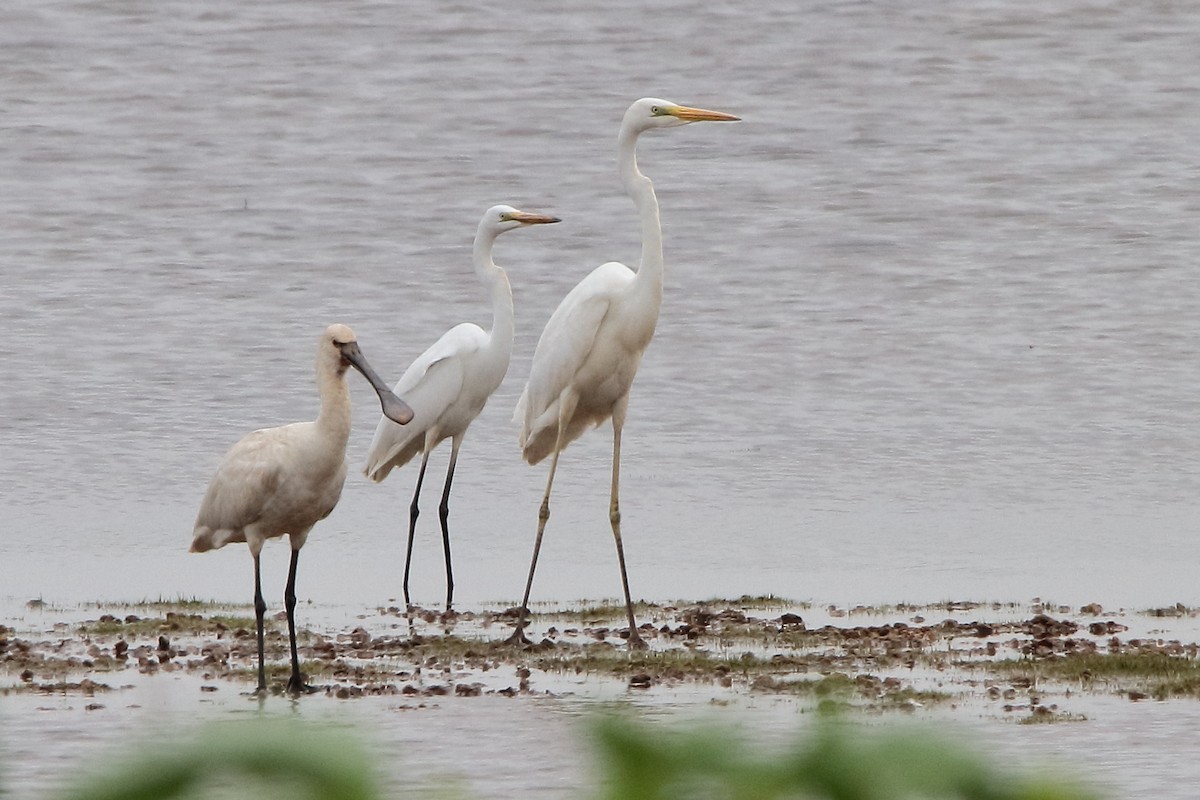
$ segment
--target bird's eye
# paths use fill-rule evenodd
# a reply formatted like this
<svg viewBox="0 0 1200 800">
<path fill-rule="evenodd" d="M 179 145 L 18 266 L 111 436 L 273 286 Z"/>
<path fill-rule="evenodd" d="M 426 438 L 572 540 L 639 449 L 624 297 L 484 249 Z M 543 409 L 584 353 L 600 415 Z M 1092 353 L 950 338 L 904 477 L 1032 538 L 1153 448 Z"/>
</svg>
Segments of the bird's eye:
<svg viewBox="0 0 1200 800">
<path fill-rule="evenodd" d="M 658 106 L 651 106 L 651 114 L 657 116 L 662 114 L 662 109 Z"/>
</svg>

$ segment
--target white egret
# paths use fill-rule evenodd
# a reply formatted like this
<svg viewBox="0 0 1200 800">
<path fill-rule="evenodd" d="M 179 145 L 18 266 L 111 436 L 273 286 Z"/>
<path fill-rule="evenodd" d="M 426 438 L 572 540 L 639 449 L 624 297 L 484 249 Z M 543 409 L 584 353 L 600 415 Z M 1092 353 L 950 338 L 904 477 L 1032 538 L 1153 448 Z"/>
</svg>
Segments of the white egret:
<svg viewBox="0 0 1200 800">
<path fill-rule="evenodd" d="M 560 452 L 587 429 L 611 418 L 613 427 L 613 456 L 609 518 L 615 541 L 629 624 L 629 646 L 645 647 L 634 618 L 621 537 L 618 487 L 621 435 L 626 415 L 630 388 L 644 351 L 654 334 L 662 297 L 664 267 L 659 209 L 652 182 L 637 169 L 636 144 L 641 132 L 703 121 L 735 121 L 739 118 L 725 113 L 682 106 L 662 99 L 644 98 L 633 103 L 624 114 L 618 137 L 619 171 L 626 192 L 640 213 L 642 242 L 641 263 L 637 272 L 616 261 L 602 264 L 581 281 L 564 298 L 550 318 L 537 344 L 528 382 L 515 410 L 514 420 L 520 424 L 520 442 L 525 460 L 532 465 L 552 455 L 526 587 L 511 642 L 524 641 L 527 607 L 549 508 L 549 499 Z"/>
<path fill-rule="evenodd" d="M 489 332 L 472 323 L 462 323 L 450 329 L 411 364 L 394 387 L 395 393 L 403 395 L 414 410 L 414 420 L 403 428 L 384 416 L 379 423 L 365 461 L 364 474 L 376 483 L 385 479 L 392 469 L 404 465 L 420 452 L 421 462 L 410 507 L 408 536 L 403 581 L 405 604 L 410 605 L 409 579 L 415 529 L 419 511 L 419 497 L 431 451 L 445 439 L 453 440 L 439 511 L 446 570 L 446 608 L 451 609 L 454 588 L 448 527 L 449 497 L 459 450 L 466 431 L 503 380 L 511 358 L 514 330 L 514 313 L 511 287 L 505 271 L 494 263 L 492 256 L 494 242 L 501 233 L 526 226 L 560 222 L 556 217 L 524 212 L 507 205 L 497 205 L 484 212 L 474 239 L 473 255 L 474 271 L 492 299 L 493 322 Z"/>
<path fill-rule="evenodd" d="M 327 328 L 319 339 L 316 363 L 317 385 L 322 407 L 316 420 L 254 431 L 243 438 L 226 453 L 207 489 L 195 523 L 191 552 L 205 552 L 233 542 L 246 542 L 250 549 L 254 566 L 258 659 L 258 691 L 266 690 L 264 658 L 264 617 L 266 606 L 261 589 L 260 554 L 266 539 L 289 535 L 292 550 L 285 600 L 290 642 L 291 674 L 287 689 L 296 694 L 306 689 L 299 667 L 294 620 L 296 571 L 299 553 L 311 528 L 331 513 L 340 498 L 347 471 L 345 456 L 351 424 L 350 396 L 343 376 L 350 366 L 357 368 L 370 382 L 378 394 L 384 413 L 401 425 L 413 417 L 412 409 L 389 390 L 365 359 L 350 328 L 338 323 Z"/>
</svg>

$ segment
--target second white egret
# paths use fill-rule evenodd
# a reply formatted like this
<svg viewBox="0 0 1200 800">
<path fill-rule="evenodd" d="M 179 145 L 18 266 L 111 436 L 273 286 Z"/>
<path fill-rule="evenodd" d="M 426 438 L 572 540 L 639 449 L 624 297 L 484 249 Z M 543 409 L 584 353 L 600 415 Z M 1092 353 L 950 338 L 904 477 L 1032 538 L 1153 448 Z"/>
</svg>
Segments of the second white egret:
<svg viewBox="0 0 1200 800">
<path fill-rule="evenodd" d="M 408 537 L 402 586 L 406 605 L 411 606 L 409 579 L 416 524 L 419 514 L 419 497 L 430 453 L 445 438 L 453 440 L 439 511 L 446 571 L 446 608 L 451 609 L 454 587 L 448 526 L 449 498 L 460 446 L 467 430 L 502 381 L 508 369 L 513 346 L 514 312 L 511 288 L 506 272 L 494 263 L 492 253 L 494 242 L 501 233 L 526 226 L 560 222 L 556 217 L 521 211 L 506 204 L 487 209 L 479 224 L 473 246 L 474 271 L 492 298 L 493 322 L 489 332 L 472 323 L 462 323 L 450 329 L 411 364 L 394 387 L 396 393 L 403 395 L 414 410 L 414 421 L 402 427 L 385 416 L 380 420 L 366 458 L 364 474 L 376 483 L 384 480 L 393 468 L 404 465 L 420 452 L 421 462 L 409 511 Z"/>
</svg>

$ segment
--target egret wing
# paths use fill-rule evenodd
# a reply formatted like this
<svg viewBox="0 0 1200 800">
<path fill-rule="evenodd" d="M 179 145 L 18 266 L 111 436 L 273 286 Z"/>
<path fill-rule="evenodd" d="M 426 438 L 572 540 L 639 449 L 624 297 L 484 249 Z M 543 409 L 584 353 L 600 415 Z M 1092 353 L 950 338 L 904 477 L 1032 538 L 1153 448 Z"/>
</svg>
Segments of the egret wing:
<svg viewBox="0 0 1200 800">
<path fill-rule="evenodd" d="M 608 312 L 613 296 L 624 290 L 634 278 L 634 273 L 626 266 L 617 262 L 609 262 L 597 268 L 575 286 L 563 299 L 545 326 L 536 348 L 529 378 L 514 416 L 522 426 L 522 443 L 531 435 L 534 423 L 558 398 L 587 360 L 602 322 Z"/>
<path fill-rule="evenodd" d="M 406 394 L 418 387 L 430 367 L 441 361 L 474 352 L 486 344 L 487 334 L 478 326 L 471 323 L 462 323 L 450 329 L 411 363 L 394 386 L 394 392 L 407 400 Z"/>
<path fill-rule="evenodd" d="M 414 418 L 406 425 L 402 426 L 385 417 L 381 417 L 366 458 L 364 474 L 376 481 L 383 480 L 392 468 L 401 466 L 422 450 L 425 434 L 462 393 L 465 377 L 464 357 L 480 348 L 487 342 L 487 334 L 475 324 L 463 323 L 451 329 L 416 359 L 399 379 L 394 390 L 414 411 Z"/>
</svg>

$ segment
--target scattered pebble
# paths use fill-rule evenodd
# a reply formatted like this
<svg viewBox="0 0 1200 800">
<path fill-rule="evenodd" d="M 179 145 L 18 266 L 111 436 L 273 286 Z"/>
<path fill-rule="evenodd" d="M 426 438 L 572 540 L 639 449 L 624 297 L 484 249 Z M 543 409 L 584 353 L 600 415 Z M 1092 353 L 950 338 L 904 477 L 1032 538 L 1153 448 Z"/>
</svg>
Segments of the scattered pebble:
<svg viewBox="0 0 1200 800">
<path fill-rule="evenodd" d="M 1170 637 L 1166 624 L 1140 627 L 1141 636 L 1124 640 L 1117 635 L 1129 630 L 1124 610 L 1103 620 L 1100 604 L 1083 605 L 1074 620 L 1058 605 L 1037 605 L 1032 615 L 1014 618 L 1011 606 L 989 605 L 1002 615 L 988 616 L 988 605 L 957 602 L 923 606 L 824 608 L 836 623 L 811 628 L 782 601 L 760 617 L 766 607 L 717 601 L 639 611 L 641 636 L 656 643 L 654 649 L 634 655 L 623 644 L 630 630 L 619 626 L 620 613 L 547 614 L 534 624 L 547 632 L 538 643 L 519 649 L 500 644 L 513 627 L 502 612 L 445 613 L 413 608 L 406 624 L 392 625 L 393 607 L 360 618 L 364 623 L 345 633 L 301 633 L 301 658 L 329 683 L 323 694 L 342 699 L 379 695 L 467 698 L 489 695 L 545 695 L 558 676 L 624 680 L 629 691 L 690 682 L 736 692 L 796 693 L 819 682 L 849 692 L 856 702 L 915 711 L 939 702 L 938 691 L 920 693 L 915 690 L 949 683 L 953 690 L 996 701 L 1039 720 L 1076 719 L 1040 699 L 1047 684 L 1010 672 L 975 681 L 993 659 L 1025 660 L 1036 675 L 1038 662 L 1057 667 L 1077 657 L 1102 658 L 1111 655 L 1179 659 L 1183 665 L 1200 659 L 1197 643 Z M 89 696 L 112 689 L 95 678 L 135 666 L 142 674 L 185 673 L 204 681 L 199 692 L 214 693 L 223 681 L 252 682 L 257 652 L 253 629 L 198 614 L 167 612 L 162 619 L 106 614 L 83 624 L 55 623 L 53 639 L 37 641 L 0 626 L 0 656 L 15 687 L 0 689 Z M 1164 690 L 1107 672 L 1092 662 L 1048 689 L 1059 698 L 1081 691 L 1125 693 L 1131 701 L 1160 696 Z M 267 646 L 277 685 L 286 666 L 286 637 L 278 626 L 268 630 Z M 1140 613 L 1145 617 L 1180 617 L 1194 613 L 1179 605 Z M 519 679 L 516 687 L 499 683 L 507 675 Z M 829 680 L 844 675 L 846 684 Z"/>
<path fill-rule="evenodd" d="M 639 673 L 630 677 L 628 685 L 631 688 L 643 689 L 648 688 L 652 685 L 653 681 L 652 677 L 648 674 L 644 673 Z"/>
</svg>

